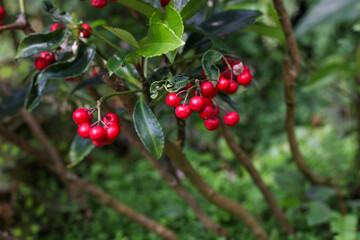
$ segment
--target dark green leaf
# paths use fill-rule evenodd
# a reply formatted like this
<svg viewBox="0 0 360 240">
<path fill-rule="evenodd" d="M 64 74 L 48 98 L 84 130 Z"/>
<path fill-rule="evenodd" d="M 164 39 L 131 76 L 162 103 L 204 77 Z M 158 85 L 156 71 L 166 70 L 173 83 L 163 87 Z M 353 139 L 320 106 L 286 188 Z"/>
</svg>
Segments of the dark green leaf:
<svg viewBox="0 0 360 240">
<path fill-rule="evenodd" d="M 96 146 L 92 144 L 90 139 L 85 139 L 76 134 L 76 135 L 71 144 L 69 155 L 70 155 L 70 163 L 68 166 L 68 167 L 72 167 L 76 165 L 82 161 L 85 157 L 91 153 L 91 152 L 95 147 Z"/>
<path fill-rule="evenodd" d="M 156 12 L 161 12 L 161 11 L 153 7 L 148 4 L 142 2 L 138 0 L 118 0 L 116 1 L 139 12 L 150 18 L 153 13 Z"/>
<path fill-rule="evenodd" d="M 24 106 L 25 98 L 26 95 L 29 89 L 27 88 L 25 88 L 14 93 L 14 94 L 7 98 L 2 101 L 0 105 L 0 121 L 2 121 L 5 117 L 10 116 L 16 113 Z"/>
<path fill-rule="evenodd" d="M 198 12 L 198 11 L 206 5 L 208 1 L 206 0 L 190 0 L 187 4 L 181 11 L 181 15 L 184 22 L 185 22 Z"/>
<path fill-rule="evenodd" d="M 331 214 L 331 210 L 328 205 L 322 202 L 314 201 L 315 202 L 311 202 L 307 205 L 308 209 L 308 212 L 306 216 L 307 222 L 309 226 L 313 226 L 328 222 L 330 220 Z"/>
<path fill-rule="evenodd" d="M 164 143 L 164 134 L 162 130 L 161 126 L 157 119 L 151 110 L 145 102 L 144 97 L 141 97 L 136 104 L 134 109 L 133 118 L 134 123 L 136 131 L 142 142 L 149 152 L 157 159 L 161 157 L 163 153 Z"/>
<path fill-rule="evenodd" d="M 105 73 L 101 73 L 89 78 L 88 78 L 82 81 L 72 90 L 70 94 L 72 94 L 76 91 L 83 88 L 92 87 L 104 84 L 103 78 L 102 78 Z"/>
<path fill-rule="evenodd" d="M 133 35 L 127 31 L 119 28 L 115 28 L 108 26 L 102 26 L 105 28 L 116 36 L 130 45 L 135 48 L 139 48 L 139 45 L 137 41 Z"/>
<path fill-rule="evenodd" d="M 45 89 L 47 82 L 47 80 L 40 81 L 38 75 L 39 77 L 39 73 L 34 75 L 31 81 L 30 87 L 28 92 L 26 96 L 25 103 L 25 108 L 29 111 L 33 110 L 39 103 L 40 99 L 41 99 Z"/>
<path fill-rule="evenodd" d="M 46 33 L 31 34 L 24 38 L 22 42 L 20 44 L 16 58 L 23 57 L 28 57 L 45 51 L 49 51 L 55 49 L 61 44 L 62 44 L 65 39 L 67 33 L 67 29 L 61 29 L 61 28 L 57 30 L 52 32 Z"/>
<path fill-rule="evenodd" d="M 335 195 L 335 189 L 331 187 L 323 186 L 314 186 L 307 190 L 306 194 L 309 199 L 320 201 L 325 201 Z"/>
<path fill-rule="evenodd" d="M 149 90 L 150 92 L 150 96 L 153 100 L 154 99 L 158 97 L 158 92 L 164 89 L 166 85 L 167 81 L 166 80 L 162 80 L 160 81 L 156 81 L 152 83 Z"/>
<path fill-rule="evenodd" d="M 189 81 L 190 77 L 181 75 L 177 75 L 177 76 L 172 77 L 168 82 L 166 86 L 167 91 L 172 92 L 176 92 L 181 89 L 186 87 L 187 84 L 191 82 Z"/>
<path fill-rule="evenodd" d="M 231 107 L 235 110 L 239 109 L 238 108 L 237 105 L 229 96 L 229 95 L 219 91 L 217 96 L 218 96 Z"/>
<path fill-rule="evenodd" d="M 220 71 L 216 65 L 217 62 L 221 60 L 223 56 L 220 52 L 212 50 L 207 50 L 209 51 L 205 52 L 202 58 L 202 67 L 204 71 L 207 78 L 210 79 L 219 79 L 219 77 Z"/>
</svg>

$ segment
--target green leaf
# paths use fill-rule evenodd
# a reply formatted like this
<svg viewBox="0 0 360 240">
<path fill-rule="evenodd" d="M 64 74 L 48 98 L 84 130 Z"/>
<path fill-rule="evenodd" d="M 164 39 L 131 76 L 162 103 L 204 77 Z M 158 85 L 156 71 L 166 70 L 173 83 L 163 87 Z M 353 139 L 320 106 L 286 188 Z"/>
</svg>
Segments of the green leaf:
<svg viewBox="0 0 360 240">
<path fill-rule="evenodd" d="M 173 30 L 177 37 L 182 38 L 182 35 L 184 31 L 184 28 L 182 18 L 179 12 L 174 8 L 170 6 L 167 6 L 165 9 L 165 21 L 168 26 L 171 30 Z"/>
<path fill-rule="evenodd" d="M 320 201 L 325 201 L 335 195 L 335 189 L 331 187 L 323 186 L 314 186 L 307 190 L 306 194 L 309 199 Z"/>
<path fill-rule="evenodd" d="M 105 84 L 102 77 L 106 73 L 100 73 L 90 78 L 88 78 L 80 82 L 70 93 L 70 95 L 79 90 L 83 88 L 92 87 L 100 85 Z"/>
<path fill-rule="evenodd" d="M 184 8 L 182 9 L 181 14 L 183 21 L 185 22 L 198 12 L 198 11 L 206 5 L 208 1 L 206 0 L 190 0 Z"/>
<path fill-rule="evenodd" d="M 170 63 L 173 63 L 176 57 L 178 49 L 176 49 L 170 52 L 166 53 L 166 57 L 167 57 Z"/>
<path fill-rule="evenodd" d="M 313 226 L 328 222 L 330 220 L 331 214 L 331 210 L 328 205 L 322 202 L 314 201 L 315 202 L 310 202 L 307 207 L 308 207 L 308 212 L 306 216 L 307 222 L 309 226 Z"/>
<path fill-rule="evenodd" d="M 183 45 L 185 43 L 178 37 L 176 35 L 168 26 L 162 23 L 155 23 L 150 26 L 147 37 L 140 41 L 140 48 L 137 52 L 144 57 L 153 57 L 162 55 L 174 50 Z"/>
<path fill-rule="evenodd" d="M 164 143 L 164 134 L 162 130 L 161 126 L 157 119 L 149 107 L 145 103 L 144 97 L 141 97 L 136 104 L 134 109 L 133 118 L 134 123 L 136 131 L 142 142 L 148 151 L 157 159 L 161 157 L 163 153 Z"/>
<path fill-rule="evenodd" d="M 207 78 L 210 79 L 219 79 L 219 77 L 220 71 L 216 65 L 216 61 L 217 62 L 221 60 L 223 56 L 220 52 L 212 50 L 207 50 L 209 51 L 205 52 L 202 58 L 202 67 L 204 71 Z"/>
<path fill-rule="evenodd" d="M 310 9 L 300 21 L 297 26 L 295 30 L 295 35 L 300 36 L 308 31 L 325 24 L 332 25 L 339 22 L 343 21 L 356 19 L 360 16 L 360 12 L 359 10 L 360 4 L 358 0 L 321 0 L 314 6 Z"/>
<path fill-rule="evenodd" d="M 168 82 L 166 86 L 167 90 L 167 91 L 172 92 L 176 92 L 181 89 L 186 87 L 187 84 L 190 83 L 190 77 L 182 75 L 177 75 L 173 77 L 172 77 Z"/>
<path fill-rule="evenodd" d="M 162 80 L 160 81 L 156 81 L 151 84 L 150 87 L 149 92 L 150 90 L 150 96 L 152 99 L 156 99 L 158 96 L 158 92 L 164 89 L 167 82 L 166 80 Z"/>
<path fill-rule="evenodd" d="M 26 95 L 29 89 L 27 88 L 26 88 L 16 92 L 12 95 L 2 101 L 0 105 L 0 121 L 2 121 L 5 117 L 10 116 L 16 113 L 24 106 L 25 98 Z"/>
<path fill-rule="evenodd" d="M 139 48 L 139 45 L 137 41 L 133 35 L 127 31 L 119 28 L 115 28 L 108 26 L 102 26 L 106 29 L 115 35 L 122 40 L 126 42 L 130 45 L 135 48 Z"/>
<path fill-rule="evenodd" d="M 333 213 L 330 224 L 330 228 L 332 233 L 336 234 L 337 235 L 333 238 L 336 240 L 355 240 L 356 238 L 357 232 L 357 228 L 358 220 L 356 215 L 349 214 L 343 216 L 338 213 Z"/>
<path fill-rule="evenodd" d="M 91 152 L 95 147 L 95 145 L 93 145 L 90 139 L 85 139 L 81 137 L 78 135 L 76 135 L 71 144 L 69 155 L 70 157 L 70 163 L 68 166 L 68 167 L 72 167 L 76 165 L 82 161 L 85 157 L 91 153 Z"/>
<path fill-rule="evenodd" d="M 254 32 L 260 35 L 272 38 L 278 40 L 281 44 L 285 45 L 285 37 L 281 28 L 282 27 L 275 27 L 266 25 L 262 23 L 256 23 L 249 26 L 242 31 L 247 32 Z"/>
<path fill-rule="evenodd" d="M 134 53 L 134 51 L 126 50 L 122 50 L 124 51 L 119 51 L 114 54 L 108 61 L 107 63 L 107 67 L 109 71 L 110 76 L 111 75 L 114 73 L 118 75 L 117 72 L 121 69 L 126 66 L 126 64 L 131 58 Z"/>
<path fill-rule="evenodd" d="M 337 73 L 340 67 L 339 63 L 335 63 L 326 66 L 317 71 L 302 89 L 304 92 L 308 92 L 316 90 L 321 89 L 329 85 L 338 79 L 338 75 Z"/>
<path fill-rule="evenodd" d="M 149 5 L 138 0 L 117 0 L 117 2 L 118 2 L 141 13 L 150 18 L 154 12 L 161 12 L 161 11 Z"/>
<path fill-rule="evenodd" d="M 25 106 L 28 111 L 32 111 L 39 103 L 44 93 L 45 88 L 49 79 L 59 79 L 76 77 L 86 72 L 92 61 L 95 55 L 96 51 L 95 46 L 87 47 L 84 45 L 80 45 L 77 54 L 73 60 L 64 62 L 58 62 L 51 65 L 42 71 L 39 75 L 35 75 L 31 83 L 29 91 L 25 102 Z"/>
<path fill-rule="evenodd" d="M 61 28 L 57 30 L 52 32 L 46 33 L 31 34 L 24 38 L 20 44 L 18 50 L 16 57 L 16 58 L 23 57 L 28 57 L 45 51 L 49 51 L 55 49 L 60 45 L 62 44 L 66 37 L 67 31 L 66 29 L 61 29 Z"/>
<path fill-rule="evenodd" d="M 224 92 L 219 91 L 217 96 L 218 96 L 231 107 L 235 110 L 238 110 L 237 104 L 230 98 L 228 94 L 222 93 Z"/>
</svg>

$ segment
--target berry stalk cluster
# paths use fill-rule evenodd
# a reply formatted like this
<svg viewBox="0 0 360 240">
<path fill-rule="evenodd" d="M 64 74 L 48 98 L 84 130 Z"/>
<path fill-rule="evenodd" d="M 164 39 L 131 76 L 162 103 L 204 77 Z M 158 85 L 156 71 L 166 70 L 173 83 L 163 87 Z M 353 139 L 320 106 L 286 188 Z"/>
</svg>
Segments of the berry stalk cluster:
<svg viewBox="0 0 360 240">
<path fill-rule="evenodd" d="M 237 62 L 230 59 L 224 59 L 223 63 L 227 65 L 220 74 L 219 79 L 207 79 L 205 73 L 202 74 L 204 79 L 202 80 L 197 79 L 194 85 L 189 83 L 185 89 L 181 89 L 176 93 L 169 93 L 166 98 L 167 105 L 171 107 L 175 107 L 175 114 L 178 118 L 185 119 L 189 118 L 193 112 L 198 112 L 200 117 L 204 120 L 204 125 L 207 130 L 212 131 L 216 130 L 219 126 L 220 122 L 218 116 L 221 108 L 227 114 L 222 118 L 226 126 L 235 126 L 239 121 L 240 117 L 235 111 L 229 112 L 223 107 L 217 104 L 214 100 L 219 91 L 230 95 L 235 93 L 238 89 L 238 85 L 246 86 L 251 83 L 252 77 L 249 67 L 244 66 L 242 62 Z M 187 105 L 187 101 L 189 94 L 194 95 L 189 100 Z M 185 95 L 184 99 L 181 98 L 181 95 Z"/>
<path fill-rule="evenodd" d="M 78 126 L 77 132 L 81 137 L 86 139 L 90 138 L 92 142 L 95 146 L 100 147 L 113 143 L 120 134 L 119 117 L 113 113 L 107 113 L 103 119 L 99 118 L 95 123 L 92 123 L 93 118 L 93 114 L 98 108 L 87 109 L 83 108 L 79 108 L 73 112 L 72 116 L 74 121 Z M 101 115 L 99 111 L 99 117 Z"/>
</svg>

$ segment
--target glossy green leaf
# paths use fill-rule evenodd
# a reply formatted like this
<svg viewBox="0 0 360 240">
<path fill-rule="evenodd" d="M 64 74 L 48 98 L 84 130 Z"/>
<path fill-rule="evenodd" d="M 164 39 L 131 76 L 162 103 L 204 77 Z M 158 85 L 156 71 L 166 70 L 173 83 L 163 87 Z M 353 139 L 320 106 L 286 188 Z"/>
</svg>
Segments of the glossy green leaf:
<svg viewBox="0 0 360 240">
<path fill-rule="evenodd" d="M 229 105 L 229 106 L 235 110 L 239 109 L 238 108 L 237 104 L 230 98 L 228 94 L 222 93 L 224 92 L 219 91 L 217 96 Z"/>
<path fill-rule="evenodd" d="M 16 57 L 16 58 L 23 57 L 27 57 L 40 53 L 44 51 L 49 51 L 55 49 L 60 45 L 62 44 L 66 37 L 67 32 L 66 28 L 65 30 L 61 28 L 57 30 L 52 32 L 44 33 L 31 34 L 25 37 L 20 44 L 18 50 Z"/>
<path fill-rule="evenodd" d="M 177 75 L 173 77 L 172 77 L 168 82 L 166 86 L 167 90 L 167 91 L 172 92 L 176 92 L 181 89 L 186 87 L 187 84 L 190 83 L 190 77 L 182 75 Z"/>
<path fill-rule="evenodd" d="M 332 233 L 336 234 L 334 238 L 336 240 L 354 240 L 359 238 L 356 238 L 357 234 L 358 217 L 355 215 L 351 214 L 345 215 L 341 215 L 338 213 L 333 213 L 332 216 L 330 224 L 330 228 Z"/>
<path fill-rule="evenodd" d="M 332 25 L 338 22 L 355 19 L 360 16 L 360 12 L 359 10 L 360 6 L 360 2 L 357 0 L 320 0 L 317 4 L 310 9 L 300 21 L 297 26 L 295 30 L 295 35 L 299 36 L 305 33 L 310 30 L 320 26 L 326 24 Z"/>
<path fill-rule="evenodd" d="M 127 31 L 119 28 L 114 28 L 109 26 L 105 26 L 103 27 L 112 33 L 116 36 L 130 45 L 135 48 L 139 48 L 139 45 L 137 41 L 133 35 Z"/>
<path fill-rule="evenodd" d="M 85 139 L 76 134 L 76 135 L 71 144 L 70 149 L 69 155 L 70 157 L 70 163 L 68 166 L 68 167 L 72 167 L 76 165 L 82 161 L 85 157 L 91 153 L 91 152 L 95 147 L 95 145 L 93 145 L 90 139 Z"/>
<path fill-rule="evenodd" d="M 174 8 L 170 6 L 167 6 L 165 9 L 165 21 L 169 28 L 174 31 L 174 32 L 181 40 L 184 29 L 182 18 L 179 12 Z"/>
<path fill-rule="evenodd" d="M 178 49 L 176 49 L 170 52 L 166 53 L 166 56 L 170 63 L 173 63 L 176 57 Z"/>
<path fill-rule="evenodd" d="M 210 79 L 219 79 L 219 77 L 220 71 L 216 65 L 217 62 L 221 60 L 223 56 L 222 53 L 219 52 L 214 50 L 207 50 L 209 51 L 205 52 L 202 58 L 202 67 L 204 71 L 207 78 Z"/>
<path fill-rule="evenodd" d="M 153 7 L 148 4 L 142 2 L 138 0 L 117 0 L 117 2 L 118 2 L 141 13 L 150 18 L 154 12 L 161 12 L 161 11 Z"/>
<path fill-rule="evenodd" d="M 49 79 L 59 79 L 76 77 L 86 72 L 92 61 L 95 55 L 96 51 L 95 46 L 87 47 L 84 45 L 80 45 L 77 54 L 73 60 L 64 62 L 58 62 L 51 65 L 45 69 L 38 75 L 35 76 L 31 83 L 29 92 L 26 98 L 25 106 L 28 111 L 32 111 L 39 103 L 44 93 L 45 88 Z"/>
<path fill-rule="evenodd" d="M 117 72 L 121 69 L 126 66 L 127 61 L 134 55 L 134 51 L 124 50 L 123 51 L 119 51 L 114 54 L 108 61 L 107 63 L 107 67 L 109 71 L 110 76 L 111 75 L 115 72 L 118 76 Z"/>
<path fill-rule="evenodd" d="M 306 217 L 307 222 L 309 226 L 313 226 L 325 223 L 329 221 L 331 216 L 331 210 L 328 205 L 322 202 L 314 201 L 315 202 L 310 202 L 307 207 L 308 207 L 308 211 Z"/>
<path fill-rule="evenodd" d="M 186 5 L 181 11 L 181 15 L 184 22 L 185 22 L 198 12 L 198 11 L 206 5 L 208 1 L 206 0 L 190 0 Z"/>
<path fill-rule="evenodd" d="M 26 95 L 29 89 L 27 88 L 26 88 L 16 92 L 12 95 L 2 101 L 0 105 L 0 121 L 2 121 L 5 117 L 10 116 L 18 112 L 24 106 L 25 98 Z"/>
<path fill-rule="evenodd" d="M 151 110 L 145 102 L 144 97 L 141 97 L 136 104 L 134 109 L 133 118 L 134 124 L 136 131 L 142 142 L 148 151 L 157 159 L 161 157 L 163 153 L 164 143 L 164 134 L 162 130 L 161 126 L 157 119 Z"/>
<path fill-rule="evenodd" d="M 153 57 L 162 55 L 174 50 L 183 45 L 185 43 L 178 37 L 176 35 L 168 26 L 162 23 L 155 23 L 150 26 L 147 37 L 140 41 L 140 48 L 137 52 L 141 55 L 145 57 Z"/>
</svg>

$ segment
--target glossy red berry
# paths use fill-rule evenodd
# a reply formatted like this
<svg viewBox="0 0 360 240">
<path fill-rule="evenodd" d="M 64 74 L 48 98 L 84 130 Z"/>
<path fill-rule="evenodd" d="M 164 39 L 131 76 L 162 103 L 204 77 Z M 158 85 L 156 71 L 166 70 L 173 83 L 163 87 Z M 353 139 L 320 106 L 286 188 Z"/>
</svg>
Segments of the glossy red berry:
<svg viewBox="0 0 360 240">
<path fill-rule="evenodd" d="M 50 29 L 51 32 L 56 30 L 60 28 L 65 29 L 65 28 L 62 24 L 58 23 L 54 23 L 54 25 L 53 23 Z"/>
<path fill-rule="evenodd" d="M 204 107 L 205 103 L 202 97 L 198 96 L 195 96 L 190 99 L 189 103 L 191 110 L 195 111 L 199 111 Z"/>
<path fill-rule="evenodd" d="M 203 97 L 204 103 L 206 105 L 212 105 L 213 104 L 212 99 L 213 98 L 207 97 Z"/>
<path fill-rule="evenodd" d="M 216 91 L 216 90 L 213 84 L 209 81 L 206 81 L 204 82 L 200 85 L 201 91 L 202 96 L 205 97 L 212 97 Z"/>
<path fill-rule="evenodd" d="M 171 0 L 160 0 L 161 6 L 164 7 L 168 5 L 170 1 Z"/>
<path fill-rule="evenodd" d="M 246 86 L 250 84 L 252 80 L 252 76 L 250 72 L 246 71 L 245 71 L 241 73 L 237 76 L 237 80 L 240 85 L 245 86 Z"/>
<path fill-rule="evenodd" d="M 208 97 L 213 98 L 217 95 L 219 90 L 217 86 L 216 86 L 214 91 L 213 92 L 213 93 Z"/>
<path fill-rule="evenodd" d="M 0 20 L 1 20 L 6 16 L 6 12 L 4 8 L 2 7 L 0 7 Z"/>
<path fill-rule="evenodd" d="M 229 88 L 231 83 L 230 80 L 227 79 L 223 77 L 221 78 L 220 79 L 217 86 L 220 91 L 225 91 Z"/>
<path fill-rule="evenodd" d="M 97 147 L 103 147 L 105 144 L 105 140 L 95 140 L 93 139 L 91 140 L 93 144 Z"/>
<path fill-rule="evenodd" d="M 80 29 L 78 31 L 79 35 L 84 38 L 89 38 L 91 35 L 91 33 L 85 30 L 93 31 L 92 30 L 92 28 L 87 24 L 85 23 L 80 26 L 86 30 Z"/>
<path fill-rule="evenodd" d="M 105 144 L 110 144 L 115 141 L 118 136 L 119 136 L 120 132 L 120 128 L 118 124 L 113 124 L 109 126 L 106 130 L 106 139 Z"/>
<path fill-rule="evenodd" d="M 166 102 L 168 106 L 172 107 L 176 107 L 180 104 L 181 100 L 181 98 L 174 93 L 169 93 L 166 98 Z"/>
<path fill-rule="evenodd" d="M 230 86 L 225 93 L 229 94 L 229 95 L 233 94 L 237 91 L 238 87 L 238 86 L 237 82 L 233 81 L 231 81 Z"/>
<path fill-rule="evenodd" d="M 107 124 L 110 122 L 112 122 L 119 123 L 120 121 L 118 116 L 114 113 L 108 113 L 108 115 L 107 113 L 103 119 L 104 123 Z"/>
<path fill-rule="evenodd" d="M 186 119 L 186 118 L 190 117 L 190 116 L 192 112 L 192 111 L 189 105 L 180 105 L 176 107 L 175 112 L 176 116 L 182 119 Z"/>
<path fill-rule="evenodd" d="M 202 70 L 202 75 L 203 79 L 207 79 L 207 77 L 204 70 Z"/>
<path fill-rule="evenodd" d="M 204 125 L 207 130 L 212 131 L 216 130 L 219 126 L 220 121 L 219 120 L 217 117 L 212 117 L 214 118 L 207 119 L 204 121 Z"/>
<path fill-rule="evenodd" d="M 202 119 L 206 119 L 210 118 L 213 114 L 213 108 L 210 106 L 209 105 L 205 106 L 200 112 L 199 110 L 199 115 Z"/>
<path fill-rule="evenodd" d="M 92 140 L 103 141 L 106 139 L 106 132 L 104 128 L 100 126 L 94 126 L 96 127 L 92 127 L 89 132 L 89 135 Z"/>
<path fill-rule="evenodd" d="M 79 124 L 77 132 L 82 138 L 90 138 L 89 133 L 89 132 L 91 128 L 90 129 L 90 124 L 88 122 L 84 122 L 84 123 Z"/>
<path fill-rule="evenodd" d="M 243 66 L 243 71 L 246 72 L 244 71 L 249 72 L 250 72 L 250 68 L 246 65 Z"/>
<path fill-rule="evenodd" d="M 45 59 L 40 57 L 39 57 L 35 59 L 35 68 L 41 71 L 50 65 L 51 63 Z"/>
<path fill-rule="evenodd" d="M 47 51 L 45 52 L 41 52 L 39 56 L 39 57 L 44 59 L 51 63 L 55 62 L 55 55 L 51 52 Z"/>
<path fill-rule="evenodd" d="M 220 112 L 220 108 L 217 106 L 215 107 L 214 108 L 214 116 L 218 116 Z"/>
<path fill-rule="evenodd" d="M 106 6 L 107 2 L 107 0 L 91 0 L 91 4 L 96 8 L 102 8 Z"/>
<path fill-rule="evenodd" d="M 230 79 L 231 77 L 231 73 L 228 67 L 225 67 L 223 70 L 222 74 L 224 78 Z"/>
<path fill-rule="evenodd" d="M 91 121 L 91 117 L 88 114 L 86 110 L 88 109 L 83 109 L 79 108 L 81 109 L 76 109 L 73 113 L 72 117 L 75 122 L 75 123 L 80 124 Z"/>
<path fill-rule="evenodd" d="M 231 112 L 229 113 L 223 117 L 223 122 L 224 120 L 225 125 L 230 126 L 235 126 L 239 121 L 239 117 L 238 113 L 234 112 Z"/>
<path fill-rule="evenodd" d="M 110 0 L 108 1 L 114 2 L 118 1 L 116 0 Z"/>
</svg>

